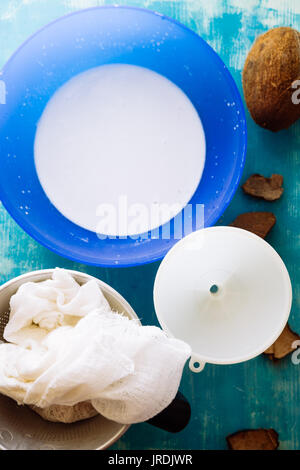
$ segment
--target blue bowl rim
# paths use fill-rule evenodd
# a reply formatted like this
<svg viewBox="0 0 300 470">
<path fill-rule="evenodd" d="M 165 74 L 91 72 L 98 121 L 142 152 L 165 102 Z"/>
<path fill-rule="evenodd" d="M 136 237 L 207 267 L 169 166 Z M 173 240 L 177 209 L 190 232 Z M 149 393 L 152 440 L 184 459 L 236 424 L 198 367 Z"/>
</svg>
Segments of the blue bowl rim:
<svg viewBox="0 0 300 470">
<path fill-rule="evenodd" d="M 240 170 L 238 175 L 227 194 L 226 200 L 222 205 L 221 213 L 209 219 L 206 226 L 210 226 L 214 225 L 224 212 L 230 203 L 238 187 L 244 169 L 247 147 L 247 134 L 246 115 L 244 105 L 238 88 L 228 68 L 215 50 L 198 34 L 177 20 L 156 11 L 140 7 L 125 5 L 101 5 L 82 9 L 65 14 L 41 27 L 27 38 L 13 53 L 0 70 L 1 73 L 5 68 L 31 39 L 56 23 L 74 15 L 82 14 L 87 11 L 105 9 L 115 9 L 134 10 L 158 16 L 163 18 L 178 26 L 201 41 L 203 45 L 214 55 L 217 62 L 223 67 L 223 71 L 229 80 L 236 95 L 241 115 L 241 119 L 244 123 L 243 132 L 243 143 L 241 146 L 241 159 Z M 0 200 L 9 214 L 20 227 L 31 237 L 40 244 L 56 254 L 70 260 L 92 266 L 110 267 L 121 268 L 132 267 L 152 263 L 161 260 L 178 240 L 173 240 L 171 246 L 163 248 L 158 255 L 154 256 L 150 259 L 139 259 L 139 261 L 128 262 L 122 263 L 121 258 L 118 265 L 111 263 L 97 263 L 78 257 L 73 257 L 54 247 L 43 238 L 36 234 L 29 228 L 25 228 L 23 222 L 14 211 L 8 208 L 9 204 L 2 200 L 1 193 L 1 185 L 0 188 Z"/>
</svg>

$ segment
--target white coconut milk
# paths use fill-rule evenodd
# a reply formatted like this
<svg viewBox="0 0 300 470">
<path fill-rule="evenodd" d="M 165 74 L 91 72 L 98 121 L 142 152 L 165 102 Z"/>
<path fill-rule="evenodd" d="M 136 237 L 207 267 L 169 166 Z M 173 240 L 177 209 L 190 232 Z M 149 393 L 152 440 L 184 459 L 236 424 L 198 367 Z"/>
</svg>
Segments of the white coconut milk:
<svg viewBox="0 0 300 470">
<path fill-rule="evenodd" d="M 198 185 L 202 175 L 205 159 L 205 138 L 200 118 L 188 97 L 174 84 L 164 77 L 148 69 L 131 65 L 116 64 L 97 67 L 74 77 L 61 87 L 49 101 L 38 124 L 34 148 L 36 168 L 40 182 L 48 198 L 63 215 L 76 224 L 94 232 L 99 230 L 99 220 L 110 207 L 120 210 L 120 198 L 125 198 L 129 209 L 128 216 L 135 214 L 139 206 L 145 213 L 155 206 L 168 205 L 172 209 L 161 216 L 160 223 L 166 223 L 187 204 Z M 110 235 L 142 233 L 156 227 L 158 223 L 144 216 L 137 227 L 130 225 L 124 231 L 110 223 L 99 231 Z"/>
</svg>

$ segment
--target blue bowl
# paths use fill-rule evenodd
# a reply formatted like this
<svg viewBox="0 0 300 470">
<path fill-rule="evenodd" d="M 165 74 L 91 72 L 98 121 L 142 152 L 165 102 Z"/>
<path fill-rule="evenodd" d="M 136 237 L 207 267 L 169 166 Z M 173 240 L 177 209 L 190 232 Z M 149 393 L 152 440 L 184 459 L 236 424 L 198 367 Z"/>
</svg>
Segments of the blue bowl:
<svg viewBox="0 0 300 470">
<path fill-rule="evenodd" d="M 128 7 L 98 7 L 77 12 L 54 21 L 29 38 L 13 55 L 3 69 L 2 78 L 6 87 L 6 104 L 0 104 L 0 196 L 3 204 L 19 225 L 38 242 L 62 256 L 88 264 L 106 266 L 132 266 L 154 261 L 162 258 L 176 241 L 172 233 L 170 239 L 150 239 L 143 236 L 137 239 L 101 239 L 94 233 L 75 225 L 58 212 L 46 196 L 39 182 L 34 164 L 33 147 L 37 124 L 46 104 L 57 88 L 75 75 L 90 68 L 109 63 L 127 63 L 149 68 L 165 76 L 179 86 L 188 96 L 197 110 L 202 121 L 206 137 L 207 150 L 205 167 L 201 181 L 191 200 L 190 204 L 204 204 L 204 225 L 209 226 L 214 224 L 228 205 L 238 185 L 243 168 L 246 150 L 246 125 L 243 105 L 239 93 L 232 77 L 222 61 L 209 45 L 197 35 L 179 23 L 159 14 L 146 10 Z"/>
</svg>

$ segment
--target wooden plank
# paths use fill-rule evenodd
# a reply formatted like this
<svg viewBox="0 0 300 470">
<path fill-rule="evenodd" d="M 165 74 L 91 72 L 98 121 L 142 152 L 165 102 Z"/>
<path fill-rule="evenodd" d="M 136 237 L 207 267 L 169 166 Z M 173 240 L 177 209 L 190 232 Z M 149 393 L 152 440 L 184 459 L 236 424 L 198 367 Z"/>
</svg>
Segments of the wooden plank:
<svg viewBox="0 0 300 470">
<path fill-rule="evenodd" d="M 195 375 L 185 370 L 181 389 L 191 402 L 193 411 L 192 420 L 188 428 L 178 435 L 171 435 L 144 424 L 134 425 L 119 442 L 114 445 L 114 449 L 226 449 L 225 436 L 241 428 L 273 427 L 280 433 L 280 449 L 299 449 L 300 432 L 298 425 L 300 407 L 299 392 L 299 366 L 293 365 L 289 357 L 276 365 L 262 356 L 247 363 L 233 366 L 207 366 L 202 374 Z M 300 278 L 299 267 L 300 247 L 299 224 L 299 157 L 300 127 L 299 123 L 288 130 L 273 134 L 256 126 L 247 112 L 248 130 L 248 154 L 243 180 L 255 171 L 268 176 L 274 172 L 283 174 L 285 190 L 283 198 L 273 204 L 248 198 L 239 190 L 219 223 L 227 224 L 241 212 L 253 210 L 271 210 L 276 214 L 278 222 L 269 238 L 270 243 L 276 248 L 286 263 L 291 275 L 294 288 L 294 299 L 291 321 L 293 329 L 300 331 L 299 305 L 300 301 Z M 281 25 L 300 26 L 300 5 L 298 1 L 268 0 L 201 0 L 169 1 L 140 0 L 130 1 L 119 0 L 118 4 L 128 4 L 148 7 L 175 18 L 201 35 L 220 55 L 233 74 L 238 86 L 241 91 L 241 71 L 246 54 L 256 36 L 271 27 Z M 156 324 L 152 298 L 152 287 L 158 263 L 141 267 L 116 270 L 89 267 L 63 259 L 37 244 L 19 228 L 1 206 L 0 211 L 0 279 L 1 283 L 21 273 L 36 269 L 58 266 L 85 271 L 100 278 L 109 283 L 123 294 L 133 306 L 145 324 Z M 15 49 L 33 32 L 50 21 L 70 11 L 89 6 L 114 4 L 115 0 L 110 1 L 78 0 L 2 0 L 0 4 L 0 67 Z"/>
</svg>

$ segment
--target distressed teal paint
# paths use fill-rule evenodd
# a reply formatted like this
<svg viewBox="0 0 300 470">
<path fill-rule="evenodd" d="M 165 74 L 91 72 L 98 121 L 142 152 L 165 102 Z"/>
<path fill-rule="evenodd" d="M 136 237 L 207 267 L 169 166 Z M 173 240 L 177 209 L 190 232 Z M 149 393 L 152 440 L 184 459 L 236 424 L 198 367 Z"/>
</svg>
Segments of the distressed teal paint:
<svg viewBox="0 0 300 470">
<path fill-rule="evenodd" d="M 188 427 L 178 435 L 172 435 L 144 424 L 134 425 L 119 442 L 114 445 L 114 449 L 226 449 L 225 435 L 241 428 L 262 427 L 273 427 L 280 433 L 281 449 L 299 449 L 300 431 L 299 427 L 300 399 L 299 380 L 300 366 L 293 365 L 288 357 L 278 364 L 274 364 L 265 357 L 261 356 L 244 364 L 229 366 L 207 366 L 202 374 L 194 375 L 185 369 L 181 388 L 192 404 L 192 419 Z M 281 200 L 271 203 L 251 199 L 238 191 L 219 224 L 227 224 L 241 212 L 255 210 L 272 210 L 276 215 L 278 221 L 268 241 L 276 248 L 286 263 L 292 278 L 294 294 L 293 308 L 290 322 L 292 327 L 300 332 L 299 308 L 300 304 L 299 274 L 300 256 L 299 215 L 300 169 L 298 152 L 300 140 L 300 123 L 287 130 L 274 134 L 257 127 L 248 115 L 249 146 L 246 165 L 243 179 L 255 171 L 268 175 L 275 171 L 284 175 L 285 191 Z M 241 91 L 241 68 L 248 49 L 256 36 L 270 27 L 282 25 L 300 26 L 300 9 L 298 0 L 209 0 L 162 1 L 145 0 L 121 1 L 117 4 L 148 7 L 177 19 L 204 37 L 216 50 L 230 69 Z M 152 293 L 153 283 L 158 263 L 135 268 L 121 269 L 104 269 L 84 266 L 64 259 L 50 252 L 36 243 L 17 226 L 4 209 L 0 206 L 0 283 L 30 270 L 59 266 L 85 271 L 102 279 L 121 292 L 128 300 L 141 318 L 144 324 L 157 324 L 153 308 Z M 102 0 L 0 0 L 0 68 L 12 53 L 30 34 L 50 21 L 73 10 L 89 6 L 113 4 L 117 1 Z"/>
</svg>

